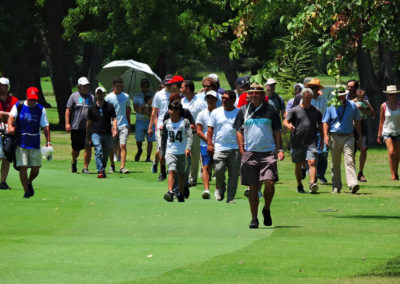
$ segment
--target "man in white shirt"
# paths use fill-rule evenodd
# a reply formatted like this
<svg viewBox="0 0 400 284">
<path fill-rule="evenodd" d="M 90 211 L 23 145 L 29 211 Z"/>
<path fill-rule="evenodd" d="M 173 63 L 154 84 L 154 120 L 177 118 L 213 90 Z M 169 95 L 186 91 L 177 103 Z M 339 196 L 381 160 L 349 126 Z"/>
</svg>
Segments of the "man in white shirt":
<svg viewBox="0 0 400 284">
<path fill-rule="evenodd" d="M 189 80 L 185 80 L 182 84 L 180 90 L 182 95 L 184 96 L 181 101 L 183 108 L 188 109 L 191 113 L 195 121 L 196 121 L 198 114 L 208 106 L 203 100 L 199 99 L 195 95 L 194 90 L 195 88 L 193 82 Z M 194 130 L 193 135 L 193 141 L 191 155 L 191 163 L 189 179 L 189 186 L 197 186 L 197 179 L 199 163 L 200 155 L 200 138 Z"/>
<path fill-rule="evenodd" d="M 216 109 L 212 112 L 208 123 L 207 142 L 208 146 L 207 151 L 211 156 L 213 154 L 215 165 L 216 187 L 215 196 L 218 201 L 222 201 L 224 198 L 224 194 L 226 189 L 225 176 L 226 169 L 228 172 L 227 203 L 233 203 L 237 188 L 240 168 L 240 155 L 236 138 L 236 130 L 232 127 L 239 110 L 233 106 L 237 97 L 234 91 L 228 90 L 222 96 L 223 106 Z"/>
</svg>

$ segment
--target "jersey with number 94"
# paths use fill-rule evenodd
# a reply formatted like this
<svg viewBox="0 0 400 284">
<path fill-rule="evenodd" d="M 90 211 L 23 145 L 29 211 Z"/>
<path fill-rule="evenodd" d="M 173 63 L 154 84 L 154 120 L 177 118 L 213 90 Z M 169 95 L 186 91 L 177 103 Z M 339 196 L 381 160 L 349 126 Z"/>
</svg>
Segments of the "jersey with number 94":
<svg viewBox="0 0 400 284">
<path fill-rule="evenodd" d="M 165 153 L 177 155 L 180 154 L 184 154 L 186 149 L 190 150 L 191 148 L 193 136 L 189 120 L 184 118 L 182 118 L 179 122 L 173 123 L 170 118 L 165 121 L 164 122 L 161 135 L 162 140 L 161 143 L 161 155 L 164 157 Z"/>
</svg>

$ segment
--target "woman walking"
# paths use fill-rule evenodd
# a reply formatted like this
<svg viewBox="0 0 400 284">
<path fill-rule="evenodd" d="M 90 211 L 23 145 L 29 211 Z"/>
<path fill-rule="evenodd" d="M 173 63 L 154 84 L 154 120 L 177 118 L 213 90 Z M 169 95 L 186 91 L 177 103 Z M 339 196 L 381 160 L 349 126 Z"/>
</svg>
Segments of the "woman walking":
<svg viewBox="0 0 400 284">
<path fill-rule="evenodd" d="M 389 164 L 392 177 L 391 180 L 399 180 L 398 169 L 400 157 L 400 102 L 397 101 L 397 94 L 400 93 L 400 89 L 399 91 L 394 84 L 390 86 L 387 86 L 387 90 L 383 92 L 388 94 L 388 100 L 381 105 L 380 114 L 380 121 L 378 133 L 377 142 L 380 143 L 385 142 L 388 151 L 389 159 Z"/>
</svg>

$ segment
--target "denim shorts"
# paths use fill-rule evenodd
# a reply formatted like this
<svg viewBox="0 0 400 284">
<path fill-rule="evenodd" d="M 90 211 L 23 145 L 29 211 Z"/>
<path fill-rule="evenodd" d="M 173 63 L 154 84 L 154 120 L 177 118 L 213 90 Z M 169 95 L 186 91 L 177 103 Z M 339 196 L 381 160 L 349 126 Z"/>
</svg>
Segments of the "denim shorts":
<svg viewBox="0 0 400 284">
<path fill-rule="evenodd" d="M 390 138 L 394 141 L 400 141 L 400 135 L 395 136 L 389 135 L 382 135 L 383 142 L 387 142 L 385 141 Z"/>
<path fill-rule="evenodd" d="M 149 136 L 148 131 L 149 123 L 151 122 L 142 120 L 136 120 L 135 129 L 135 138 L 137 142 L 144 142 L 146 137 L 147 142 L 154 142 L 156 139 L 155 135 Z M 155 127 L 153 124 L 153 134 L 155 131 Z"/>
</svg>

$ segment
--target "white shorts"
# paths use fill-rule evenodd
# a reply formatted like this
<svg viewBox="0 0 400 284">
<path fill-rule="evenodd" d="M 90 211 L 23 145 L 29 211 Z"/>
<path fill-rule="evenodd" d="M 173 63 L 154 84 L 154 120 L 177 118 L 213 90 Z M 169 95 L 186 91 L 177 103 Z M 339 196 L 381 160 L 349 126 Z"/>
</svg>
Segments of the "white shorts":
<svg viewBox="0 0 400 284">
<path fill-rule="evenodd" d="M 117 134 L 116 138 L 112 138 L 111 144 L 110 145 L 112 149 L 118 146 L 119 145 L 125 145 L 127 144 L 128 134 L 128 127 L 126 126 L 121 127 L 123 128 L 118 128 L 117 133 Z M 118 139 L 118 144 L 116 139 Z"/>
<path fill-rule="evenodd" d="M 16 151 L 16 166 L 18 167 L 22 166 L 27 167 L 41 166 L 42 165 L 41 158 L 41 153 L 40 149 L 26 149 L 19 146 L 17 146 Z"/>
</svg>

